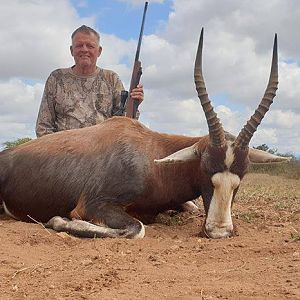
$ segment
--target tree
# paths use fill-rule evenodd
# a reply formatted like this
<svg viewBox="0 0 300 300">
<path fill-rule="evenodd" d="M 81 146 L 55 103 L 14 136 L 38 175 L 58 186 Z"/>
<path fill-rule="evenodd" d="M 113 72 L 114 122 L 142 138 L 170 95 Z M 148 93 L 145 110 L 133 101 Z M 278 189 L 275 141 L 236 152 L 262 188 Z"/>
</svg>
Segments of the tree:
<svg viewBox="0 0 300 300">
<path fill-rule="evenodd" d="M 20 138 L 14 141 L 8 141 L 3 143 L 5 151 L 7 149 L 9 149 L 15 147 L 19 145 L 27 142 L 33 139 L 30 139 L 32 138 L 26 137 L 24 138 Z"/>
<path fill-rule="evenodd" d="M 265 144 L 263 144 L 256 147 L 252 147 L 255 149 L 262 150 L 272 154 L 276 154 L 277 153 L 277 149 L 273 149 L 269 148 L 269 146 Z"/>
</svg>

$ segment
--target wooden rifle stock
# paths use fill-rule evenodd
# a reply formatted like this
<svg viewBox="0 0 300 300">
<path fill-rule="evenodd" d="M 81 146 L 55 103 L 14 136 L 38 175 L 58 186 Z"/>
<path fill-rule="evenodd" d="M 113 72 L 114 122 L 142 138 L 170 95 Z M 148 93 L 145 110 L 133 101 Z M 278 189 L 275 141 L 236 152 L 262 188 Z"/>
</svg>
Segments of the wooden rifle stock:
<svg viewBox="0 0 300 300">
<path fill-rule="evenodd" d="M 125 116 L 131 118 L 136 118 L 136 114 L 139 104 L 140 104 L 138 100 L 134 100 L 130 95 L 131 91 L 135 88 L 136 88 L 140 81 L 140 76 L 141 78 L 142 72 L 141 61 L 139 60 L 139 56 L 141 44 L 143 33 L 145 18 L 146 13 L 148 4 L 148 2 L 145 2 L 142 23 L 139 38 L 136 54 L 134 62 L 132 74 L 128 96 L 126 103 L 126 105 Z"/>
<path fill-rule="evenodd" d="M 139 84 L 140 78 L 142 74 L 142 70 L 141 63 L 139 60 L 134 62 L 133 70 L 132 75 L 129 93 L 127 100 L 126 113 L 125 112 L 126 117 L 132 118 L 136 118 L 136 113 L 139 105 L 139 101 L 137 100 L 132 99 L 131 95 L 130 97 L 130 92 Z"/>
</svg>

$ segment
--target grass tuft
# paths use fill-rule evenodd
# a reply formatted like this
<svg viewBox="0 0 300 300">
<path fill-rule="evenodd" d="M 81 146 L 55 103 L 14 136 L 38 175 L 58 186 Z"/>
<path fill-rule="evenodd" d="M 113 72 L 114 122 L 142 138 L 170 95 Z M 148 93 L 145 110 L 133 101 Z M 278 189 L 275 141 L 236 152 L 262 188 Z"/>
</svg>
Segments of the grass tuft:
<svg viewBox="0 0 300 300">
<path fill-rule="evenodd" d="M 294 241 L 300 241 L 300 233 L 298 232 L 294 232 L 292 233 L 291 234 L 291 239 Z"/>
</svg>

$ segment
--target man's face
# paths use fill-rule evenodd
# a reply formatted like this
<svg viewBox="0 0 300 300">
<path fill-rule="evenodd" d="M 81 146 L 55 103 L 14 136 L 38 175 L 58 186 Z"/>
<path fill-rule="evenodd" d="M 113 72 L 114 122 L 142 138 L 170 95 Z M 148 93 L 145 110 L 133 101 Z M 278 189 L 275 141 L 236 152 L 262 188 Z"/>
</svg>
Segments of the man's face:
<svg viewBox="0 0 300 300">
<path fill-rule="evenodd" d="M 97 59 L 100 55 L 102 50 L 98 43 L 97 38 L 93 33 L 89 33 L 77 32 L 73 38 L 72 42 L 72 46 L 70 47 L 71 53 L 74 58 L 75 62 L 76 65 L 80 67 L 95 67 L 96 65 Z"/>
</svg>

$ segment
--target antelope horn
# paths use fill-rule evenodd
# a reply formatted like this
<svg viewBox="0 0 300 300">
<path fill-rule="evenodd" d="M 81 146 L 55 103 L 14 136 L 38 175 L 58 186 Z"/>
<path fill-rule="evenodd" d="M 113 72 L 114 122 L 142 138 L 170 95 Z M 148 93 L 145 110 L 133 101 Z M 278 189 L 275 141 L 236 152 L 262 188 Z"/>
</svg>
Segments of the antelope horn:
<svg viewBox="0 0 300 300">
<path fill-rule="evenodd" d="M 240 132 L 235 142 L 236 147 L 243 149 L 247 148 L 252 137 L 273 102 L 276 92 L 278 85 L 278 64 L 277 41 L 277 34 L 275 34 L 273 49 L 272 63 L 270 76 L 268 84 L 264 95 L 258 107 L 255 112 L 247 122 Z"/>
<path fill-rule="evenodd" d="M 202 73 L 202 59 L 203 37 L 203 33 L 204 29 L 202 28 L 198 46 L 194 69 L 194 78 L 197 92 L 203 109 L 205 114 L 209 130 L 210 141 L 212 145 L 217 147 L 221 147 L 225 144 L 225 140 L 224 131 L 222 125 L 217 117 L 217 115 L 214 111 L 213 107 L 207 93 L 204 80 Z"/>
</svg>

